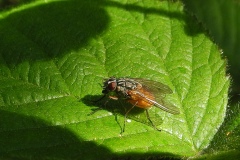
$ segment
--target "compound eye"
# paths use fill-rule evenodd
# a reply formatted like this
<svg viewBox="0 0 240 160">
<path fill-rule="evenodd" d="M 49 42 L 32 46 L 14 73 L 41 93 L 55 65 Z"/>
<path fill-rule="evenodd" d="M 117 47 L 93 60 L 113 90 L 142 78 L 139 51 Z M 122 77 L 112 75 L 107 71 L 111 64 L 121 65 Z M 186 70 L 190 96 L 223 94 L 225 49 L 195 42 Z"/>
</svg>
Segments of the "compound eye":
<svg viewBox="0 0 240 160">
<path fill-rule="evenodd" d="M 112 82 L 108 84 L 108 88 L 110 91 L 114 91 L 116 89 L 117 83 L 116 82 Z"/>
</svg>

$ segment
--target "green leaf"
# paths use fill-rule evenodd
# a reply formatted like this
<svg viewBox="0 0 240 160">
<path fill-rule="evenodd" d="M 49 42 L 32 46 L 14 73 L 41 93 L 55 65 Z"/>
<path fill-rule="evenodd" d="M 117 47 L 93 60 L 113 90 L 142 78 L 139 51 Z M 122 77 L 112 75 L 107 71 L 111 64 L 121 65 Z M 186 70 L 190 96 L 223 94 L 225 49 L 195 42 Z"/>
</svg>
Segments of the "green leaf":
<svg viewBox="0 0 240 160">
<path fill-rule="evenodd" d="M 183 6 L 180 2 L 156 1 L 129 1 L 125 2 L 105 1 L 39 1 L 30 3 L 1 14 L 0 27 L 0 55 L 0 108 L 0 158 L 37 159 L 108 159 L 116 157 L 125 158 L 130 157 L 141 158 L 146 157 L 186 157 L 195 156 L 209 145 L 225 117 L 229 80 L 225 73 L 226 63 L 221 58 L 220 51 L 193 19 L 183 11 Z M 161 131 L 154 130 L 152 126 L 142 122 L 142 118 L 128 121 L 124 133 L 119 136 L 124 120 L 124 113 L 116 114 L 115 109 L 123 107 L 125 103 L 108 102 L 91 103 L 96 98 L 101 98 L 101 87 L 102 79 L 111 76 L 145 78 L 157 81 L 169 86 L 174 92 L 167 96 L 168 100 L 179 108 L 181 113 L 177 115 L 172 115 L 153 107 L 149 111 L 160 117 L 162 124 L 160 125 Z M 102 107 L 102 110 L 92 113 L 97 107 Z M 142 109 L 139 113 L 139 117 L 143 117 L 144 113 Z"/>
<path fill-rule="evenodd" d="M 194 0 L 196 1 L 188 0 L 184 0 L 185 5 L 187 10 L 192 14 L 197 17 L 197 18 L 203 25 L 207 30 L 211 36 L 214 41 L 223 49 L 223 53 L 228 57 L 229 71 L 233 80 L 233 85 L 232 90 L 236 93 L 235 99 L 240 100 L 238 95 L 239 95 L 240 78 L 239 73 L 240 64 L 239 62 L 240 56 L 239 52 L 240 52 L 239 44 L 240 38 L 240 28 L 238 27 L 240 24 L 240 12 L 239 14 L 240 9 L 239 0 Z"/>
<path fill-rule="evenodd" d="M 199 0 L 193 1 L 184 0 L 185 5 L 187 10 L 197 18 L 206 28 L 210 34 L 212 38 L 223 50 L 224 55 L 226 55 L 228 59 L 228 67 L 232 77 L 232 84 L 230 95 L 231 100 L 228 108 L 227 109 L 227 113 L 223 124 L 216 134 L 208 147 L 204 152 L 206 157 L 211 158 L 212 154 L 214 155 L 219 153 L 231 157 L 239 154 L 239 152 L 235 153 L 234 154 L 234 150 L 239 150 L 240 146 L 239 145 L 240 129 L 239 125 L 240 121 L 239 102 L 239 63 L 239 45 L 240 33 L 239 26 L 240 22 L 239 13 L 239 1 L 230 0 L 222 0 L 198 1 Z M 216 158 L 221 158 L 217 156 Z M 233 104 L 237 102 L 237 104 Z"/>
</svg>

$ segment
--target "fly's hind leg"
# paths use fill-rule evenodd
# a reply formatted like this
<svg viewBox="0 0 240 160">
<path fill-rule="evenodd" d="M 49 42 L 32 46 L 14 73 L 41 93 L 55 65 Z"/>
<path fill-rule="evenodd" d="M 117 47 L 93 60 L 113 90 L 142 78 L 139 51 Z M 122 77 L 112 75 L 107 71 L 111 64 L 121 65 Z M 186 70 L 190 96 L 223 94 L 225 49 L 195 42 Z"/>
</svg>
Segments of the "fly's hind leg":
<svg viewBox="0 0 240 160">
<path fill-rule="evenodd" d="M 147 118 L 151 124 L 154 129 L 160 131 L 161 131 L 161 130 L 157 128 L 150 118 L 148 110 L 146 108 L 146 112 Z"/>
</svg>

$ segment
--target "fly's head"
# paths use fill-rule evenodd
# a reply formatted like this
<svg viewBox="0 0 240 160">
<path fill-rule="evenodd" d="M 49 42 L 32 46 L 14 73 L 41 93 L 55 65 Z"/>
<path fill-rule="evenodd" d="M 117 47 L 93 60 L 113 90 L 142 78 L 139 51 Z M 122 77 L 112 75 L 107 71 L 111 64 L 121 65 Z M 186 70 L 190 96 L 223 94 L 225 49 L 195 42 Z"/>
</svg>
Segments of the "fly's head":
<svg viewBox="0 0 240 160">
<path fill-rule="evenodd" d="M 114 92 L 116 90 L 117 86 L 117 79 L 114 77 L 110 77 L 109 79 L 105 79 L 105 80 L 103 84 L 104 84 L 103 87 L 102 93 L 106 95 L 107 94 L 111 92 Z"/>
</svg>

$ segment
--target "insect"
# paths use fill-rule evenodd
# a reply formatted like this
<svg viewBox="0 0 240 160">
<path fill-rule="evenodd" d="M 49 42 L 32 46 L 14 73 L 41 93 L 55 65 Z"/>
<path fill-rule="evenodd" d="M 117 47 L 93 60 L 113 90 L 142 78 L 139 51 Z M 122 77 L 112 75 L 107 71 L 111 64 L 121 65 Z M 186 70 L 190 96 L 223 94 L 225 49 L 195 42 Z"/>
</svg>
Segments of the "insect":
<svg viewBox="0 0 240 160">
<path fill-rule="evenodd" d="M 133 105 L 131 109 L 128 110 L 125 115 L 125 120 L 126 122 L 127 115 L 130 111 L 132 109 L 135 107 L 137 107 L 145 109 L 147 114 L 147 117 L 152 124 L 155 129 L 154 125 L 151 121 L 149 117 L 148 110 L 149 109 L 153 106 L 154 106 L 172 114 L 178 114 L 180 113 L 179 109 L 175 106 L 171 104 L 164 101 L 164 98 L 165 94 L 169 94 L 173 91 L 167 86 L 159 82 L 154 81 L 145 79 L 137 78 L 119 78 L 111 77 L 109 78 L 104 80 L 102 93 L 104 94 L 104 98 L 108 94 L 110 99 L 118 100 L 119 98 L 127 101 Z M 125 127 L 125 122 L 124 125 Z"/>
</svg>

